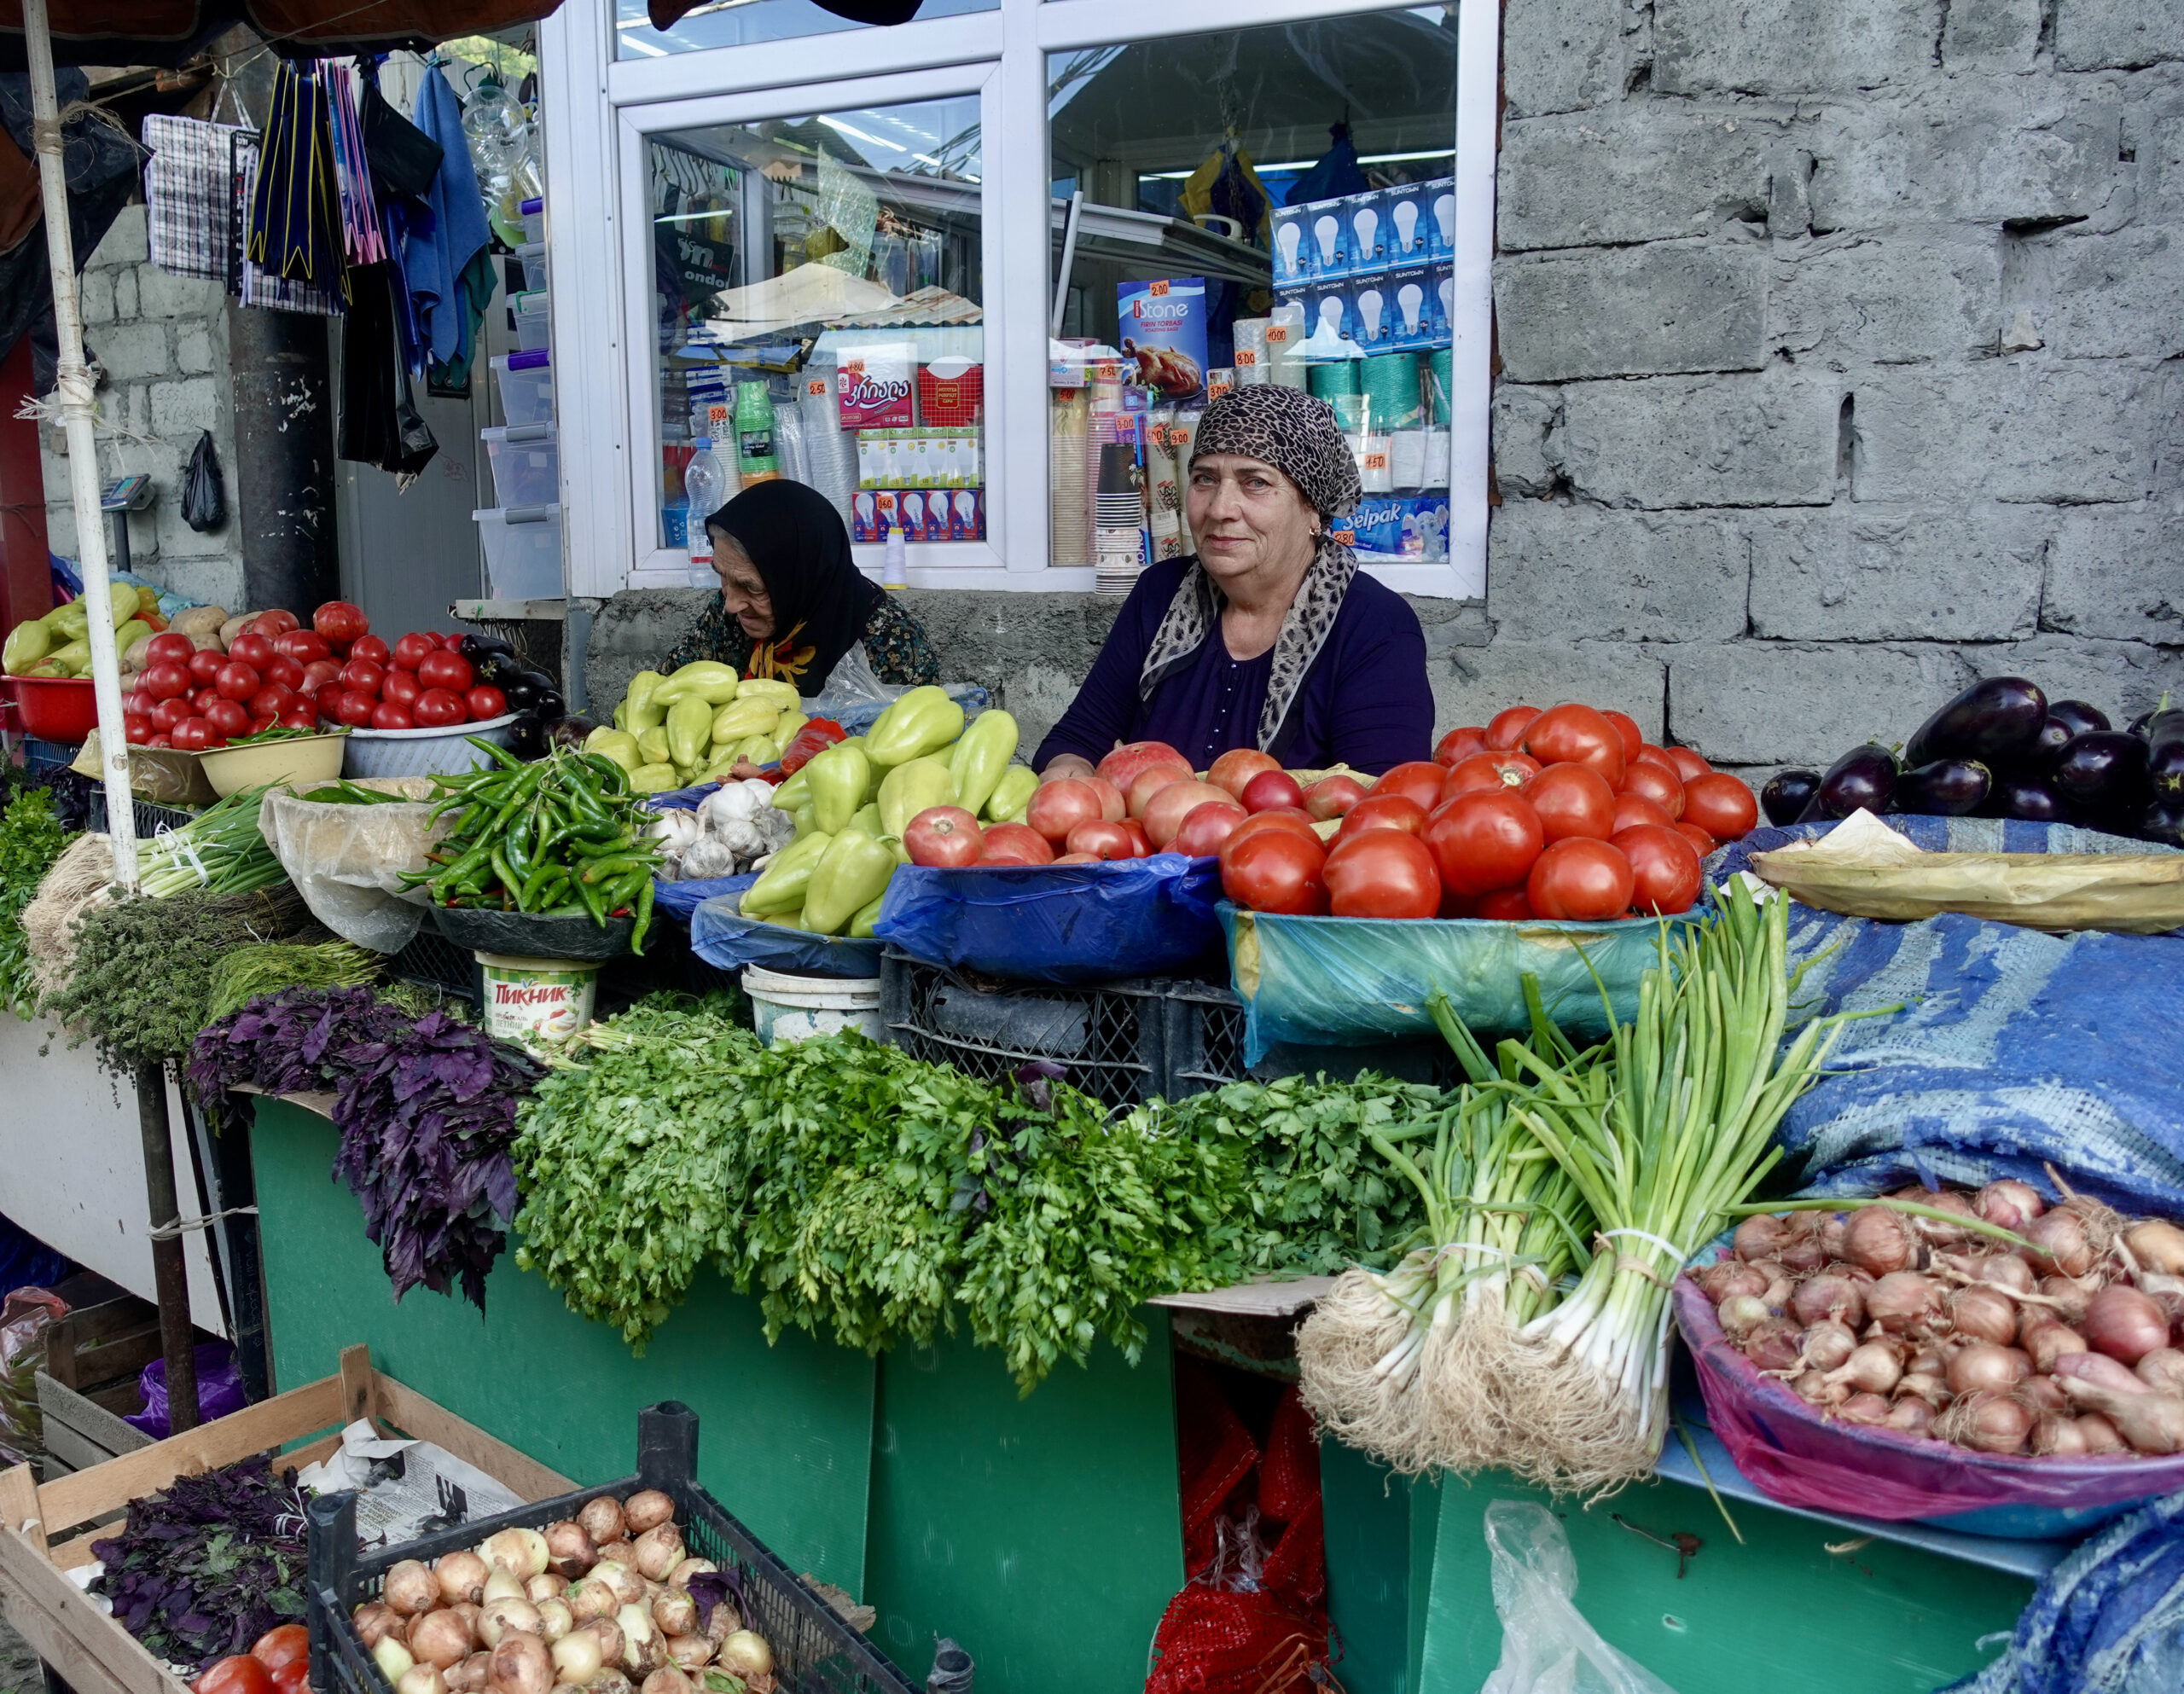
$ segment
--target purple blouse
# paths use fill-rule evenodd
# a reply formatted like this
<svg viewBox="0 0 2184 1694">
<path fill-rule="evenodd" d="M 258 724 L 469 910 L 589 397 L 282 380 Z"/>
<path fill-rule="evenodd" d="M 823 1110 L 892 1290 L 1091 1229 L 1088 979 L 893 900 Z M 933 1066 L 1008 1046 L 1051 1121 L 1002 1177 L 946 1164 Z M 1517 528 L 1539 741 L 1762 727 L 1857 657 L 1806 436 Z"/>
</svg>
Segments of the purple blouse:
<svg viewBox="0 0 2184 1694">
<path fill-rule="evenodd" d="M 1077 754 L 1095 763 L 1118 743 L 1152 739 L 1170 743 L 1202 771 L 1223 751 L 1254 745 L 1271 670 L 1272 651 L 1243 662 L 1228 655 L 1217 624 L 1188 667 L 1171 674 L 1146 701 L 1139 698 L 1139 677 L 1159 625 L 1193 560 L 1153 563 L 1137 579 L 1077 697 L 1036 753 L 1033 768 L 1042 770 L 1058 754 Z M 1348 589 L 1327 640 L 1307 674 L 1279 745 L 1267 750 L 1290 769 L 1318 769 L 1341 763 L 1376 775 L 1397 763 L 1430 757 L 1433 709 L 1422 632 L 1415 614 L 1397 594 L 1360 571 Z"/>
</svg>

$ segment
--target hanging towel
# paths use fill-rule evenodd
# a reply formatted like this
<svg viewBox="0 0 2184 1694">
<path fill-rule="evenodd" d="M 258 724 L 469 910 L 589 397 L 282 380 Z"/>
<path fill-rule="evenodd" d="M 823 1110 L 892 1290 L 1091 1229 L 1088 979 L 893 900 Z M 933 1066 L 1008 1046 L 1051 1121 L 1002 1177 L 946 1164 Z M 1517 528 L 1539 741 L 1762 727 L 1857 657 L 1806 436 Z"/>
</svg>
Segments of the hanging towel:
<svg viewBox="0 0 2184 1694">
<path fill-rule="evenodd" d="M 432 67 L 422 79 L 412 117 L 415 125 L 442 148 L 442 159 L 428 195 L 429 218 L 413 220 L 404 241 L 404 266 L 421 337 L 441 386 L 458 386 L 466 382 L 475 347 L 476 332 L 493 292 L 489 229 L 462 125 L 462 106 L 439 67 Z"/>
<path fill-rule="evenodd" d="M 285 60 L 277 64 L 246 235 L 245 258 L 272 278 L 310 284 L 325 293 L 347 294 L 325 90 L 315 76 L 302 75 Z"/>
</svg>

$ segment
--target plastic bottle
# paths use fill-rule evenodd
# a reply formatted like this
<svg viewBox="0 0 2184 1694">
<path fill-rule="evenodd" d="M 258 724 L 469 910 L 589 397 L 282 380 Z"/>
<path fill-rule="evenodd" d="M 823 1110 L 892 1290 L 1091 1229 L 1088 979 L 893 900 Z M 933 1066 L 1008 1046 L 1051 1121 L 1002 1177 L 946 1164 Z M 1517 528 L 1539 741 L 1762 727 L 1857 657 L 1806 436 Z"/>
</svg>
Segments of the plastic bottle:
<svg viewBox="0 0 2184 1694">
<path fill-rule="evenodd" d="M 747 488 L 758 483 L 780 478 L 780 468 L 774 442 L 774 409 L 768 385 L 763 380 L 742 380 L 737 384 L 735 420 L 737 467 L 741 486 Z"/>
<path fill-rule="evenodd" d="M 903 531 L 899 524 L 889 524 L 886 533 L 882 587 L 890 590 L 907 589 L 906 544 Z"/>
<path fill-rule="evenodd" d="M 691 585 L 706 588 L 714 585 L 712 544 L 704 520 L 724 504 L 728 493 L 728 474 L 708 438 L 700 437 L 693 443 L 694 451 L 682 474 L 688 504 L 687 520 Z"/>
</svg>

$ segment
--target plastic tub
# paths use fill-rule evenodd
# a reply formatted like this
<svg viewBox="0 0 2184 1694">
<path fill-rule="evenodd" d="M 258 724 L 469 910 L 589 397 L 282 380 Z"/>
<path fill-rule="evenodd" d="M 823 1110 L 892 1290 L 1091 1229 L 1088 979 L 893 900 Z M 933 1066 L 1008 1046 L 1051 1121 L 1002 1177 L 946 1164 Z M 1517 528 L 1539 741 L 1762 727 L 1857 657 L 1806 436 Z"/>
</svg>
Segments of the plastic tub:
<svg viewBox="0 0 2184 1694">
<path fill-rule="evenodd" d="M 519 209 L 526 243 L 543 242 L 545 239 L 545 222 L 542 198 L 531 198 L 520 201 Z"/>
<path fill-rule="evenodd" d="M 549 297 L 547 291 L 542 289 L 518 294 L 513 302 L 519 348 L 525 351 L 546 350 L 550 345 Z"/>
<path fill-rule="evenodd" d="M 483 428 L 479 435 L 486 446 L 497 506 L 506 508 L 559 504 L 560 497 L 558 441 L 551 422 Z"/>
<path fill-rule="evenodd" d="M 270 783 L 311 784 L 331 780 L 342 772 L 347 735 L 330 733 L 207 751 L 196 756 L 200 769 L 216 794 L 223 798 L 246 788 Z"/>
<path fill-rule="evenodd" d="M 473 511 L 485 547 L 489 597 L 500 600 L 560 598 L 564 591 L 561 550 L 561 513 L 558 504 Z"/>
<path fill-rule="evenodd" d="M 489 1036 L 532 1045 L 564 1041 L 592 1023 L 600 963 L 559 959 L 535 959 L 480 952 L 476 955 L 482 974 L 484 992 L 481 1010 L 484 1026 Z"/>
<path fill-rule="evenodd" d="M 84 742 L 98 722 L 94 683 L 87 679 L 49 678 L 20 676 L 11 679 L 18 712 L 25 734 L 42 740 L 75 745 Z"/>
<path fill-rule="evenodd" d="M 468 743 L 473 736 L 496 746 L 507 747 L 517 714 L 508 713 L 495 719 L 456 726 L 395 730 L 352 729 L 346 739 L 342 772 L 351 779 L 402 777 L 458 774 L 491 763 L 488 756 Z"/>
<path fill-rule="evenodd" d="M 541 351 L 494 357 L 491 361 L 506 424 L 513 426 L 553 422 L 554 417 L 552 380 L 549 352 Z"/>
<path fill-rule="evenodd" d="M 754 1030 L 768 1046 L 853 1030 L 876 1041 L 884 1040 L 880 978 L 842 978 L 784 974 L 751 966 L 745 969 L 741 984 L 752 1006 Z"/>
<path fill-rule="evenodd" d="M 547 249 L 543 240 L 531 240 L 516 248 L 515 252 L 521 264 L 526 291 L 543 291 L 547 286 Z"/>
</svg>

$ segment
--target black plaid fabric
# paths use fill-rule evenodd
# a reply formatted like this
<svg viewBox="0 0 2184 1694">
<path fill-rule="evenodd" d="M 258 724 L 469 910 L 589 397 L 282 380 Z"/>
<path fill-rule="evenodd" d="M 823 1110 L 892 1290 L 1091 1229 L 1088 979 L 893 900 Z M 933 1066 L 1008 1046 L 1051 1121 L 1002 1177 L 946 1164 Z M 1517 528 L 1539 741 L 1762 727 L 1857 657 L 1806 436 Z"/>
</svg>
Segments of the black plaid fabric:
<svg viewBox="0 0 2184 1694">
<path fill-rule="evenodd" d="M 182 117 L 148 113 L 142 122 L 142 139 L 154 153 L 144 171 L 149 259 L 155 267 L 175 276 L 229 283 L 233 269 L 230 164 L 230 128 Z"/>
</svg>

